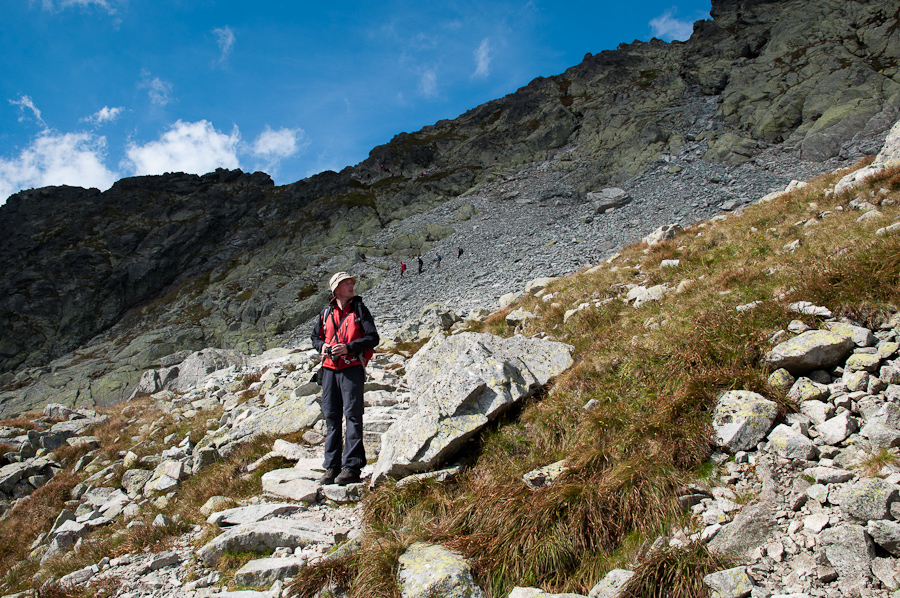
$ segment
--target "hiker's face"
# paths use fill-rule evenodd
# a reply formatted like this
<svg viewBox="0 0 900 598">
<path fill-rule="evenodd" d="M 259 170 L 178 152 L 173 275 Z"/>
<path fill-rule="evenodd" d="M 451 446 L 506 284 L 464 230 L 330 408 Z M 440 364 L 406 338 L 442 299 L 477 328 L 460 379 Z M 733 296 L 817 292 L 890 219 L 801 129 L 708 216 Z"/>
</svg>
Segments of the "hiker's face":
<svg viewBox="0 0 900 598">
<path fill-rule="evenodd" d="M 343 301 L 351 299 L 354 295 L 354 280 L 350 279 L 345 279 L 339 283 L 335 290 L 335 297 Z"/>
</svg>

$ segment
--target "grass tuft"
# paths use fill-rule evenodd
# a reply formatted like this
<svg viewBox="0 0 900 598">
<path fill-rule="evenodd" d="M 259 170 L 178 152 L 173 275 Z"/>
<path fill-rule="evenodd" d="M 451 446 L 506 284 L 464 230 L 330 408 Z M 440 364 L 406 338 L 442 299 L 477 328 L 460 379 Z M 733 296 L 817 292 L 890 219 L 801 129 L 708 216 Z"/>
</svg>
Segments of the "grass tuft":
<svg viewBox="0 0 900 598">
<path fill-rule="evenodd" d="M 702 581 L 706 575 L 728 568 L 729 564 L 725 559 L 709 552 L 705 544 L 695 543 L 682 548 L 665 548 L 653 551 L 636 567 L 634 576 L 626 583 L 620 595 L 621 598 L 705 598 L 710 596 L 710 588 Z"/>
</svg>

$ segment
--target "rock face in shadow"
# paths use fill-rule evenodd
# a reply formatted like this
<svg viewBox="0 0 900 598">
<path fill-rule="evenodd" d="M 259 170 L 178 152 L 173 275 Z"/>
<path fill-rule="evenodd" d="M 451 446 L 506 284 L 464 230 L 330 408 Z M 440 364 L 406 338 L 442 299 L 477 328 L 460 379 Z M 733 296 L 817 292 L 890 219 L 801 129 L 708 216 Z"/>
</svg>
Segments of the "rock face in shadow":
<svg viewBox="0 0 900 598">
<path fill-rule="evenodd" d="M 557 177 L 538 201 L 553 202 L 563 211 L 606 186 L 625 184 L 660 162 L 687 152 L 690 160 L 734 168 L 752 166 L 761 153 L 777 146 L 793 160 L 853 159 L 876 151 L 900 112 L 900 41 L 896 35 L 897 9 L 892 2 L 739 2 L 713 1 L 710 20 L 699 21 L 688 42 L 637 42 L 592 55 L 557 76 L 537 78 L 518 91 L 374 148 L 366 160 L 339 173 L 327 172 L 278 188 L 266 174 L 221 170 L 201 176 L 180 173 L 123 179 L 106 191 L 52 186 L 13 195 L 0 211 L 0 410 L 4 414 L 19 413 L 51 400 L 72 405 L 108 405 L 128 397 L 145 369 L 161 367 L 160 359 L 178 351 L 215 347 L 255 354 L 270 347 L 275 336 L 289 332 L 316 314 L 328 295 L 326 272 L 345 270 L 377 258 L 410 259 L 453 232 L 446 219 L 403 231 L 403 221 L 528 169 Z M 379 284 L 386 276 L 377 272 L 359 280 L 359 292 Z M 646 206 L 637 198 L 615 211 L 638 205 L 652 215 L 665 206 Z M 393 236 L 387 241 L 373 241 L 380 232 Z"/>
</svg>

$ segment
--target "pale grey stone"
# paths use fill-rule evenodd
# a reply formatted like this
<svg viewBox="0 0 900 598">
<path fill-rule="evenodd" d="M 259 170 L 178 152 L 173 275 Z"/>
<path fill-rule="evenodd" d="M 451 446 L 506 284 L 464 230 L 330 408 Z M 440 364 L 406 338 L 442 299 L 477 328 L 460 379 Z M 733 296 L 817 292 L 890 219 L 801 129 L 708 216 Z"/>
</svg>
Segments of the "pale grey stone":
<svg viewBox="0 0 900 598">
<path fill-rule="evenodd" d="M 788 392 L 787 396 L 794 401 L 799 402 L 803 402 L 813 400 L 820 400 L 827 399 L 829 392 L 827 386 L 813 382 L 810 378 L 802 377 L 797 379 Z"/>
<path fill-rule="evenodd" d="M 198 556 L 209 566 L 214 566 L 223 552 L 229 550 L 257 551 L 270 550 L 284 546 L 294 548 L 311 544 L 332 544 L 331 537 L 301 528 L 291 520 L 281 519 L 274 519 L 231 527 L 209 542 L 198 551 Z"/>
<path fill-rule="evenodd" d="M 750 577 L 745 566 L 740 566 L 729 569 L 720 571 L 706 575 L 703 579 L 704 583 L 712 590 L 711 595 L 712 598 L 745 598 L 750 596 L 754 583 Z"/>
<path fill-rule="evenodd" d="M 537 317 L 534 313 L 525 310 L 521 308 L 511 312 L 506 316 L 505 320 L 508 325 L 512 327 L 518 326 L 528 321 Z"/>
<path fill-rule="evenodd" d="M 768 376 L 768 384 L 773 387 L 785 390 L 788 390 L 795 383 L 795 378 L 785 368 L 778 368 Z"/>
<path fill-rule="evenodd" d="M 898 570 L 898 561 L 893 558 L 875 557 L 872 563 L 872 570 L 874 575 L 882 584 L 887 590 L 897 590 L 900 586 L 900 582 L 898 582 L 898 575 L 900 575 L 900 570 Z"/>
<path fill-rule="evenodd" d="M 871 421 L 875 421 L 894 428 L 900 428 L 900 406 L 895 403 L 883 403 L 871 418 Z"/>
<path fill-rule="evenodd" d="M 829 516 L 824 513 L 816 513 L 803 519 L 803 525 L 804 529 L 816 534 L 822 531 L 829 523 Z"/>
<path fill-rule="evenodd" d="M 825 318 L 831 318 L 833 315 L 829 309 L 825 307 L 816 305 L 808 301 L 797 301 L 788 305 L 789 310 L 800 314 L 817 316 Z"/>
<path fill-rule="evenodd" d="M 613 569 L 606 574 L 601 581 L 596 584 L 589 592 L 588 598 L 617 598 L 627 581 L 633 577 L 634 572 L 623 569 Z"/>
<path fill-rule="evenodd" d="M 214 513 L 232 508 L 237 504 L 231 497 L 217 495 L 209 498 L 199 509 L 200 513 L 208 517 Z"/>
<path fill-rule="evenodd" d="M 419 542 L 409 546 L 399 559 L 398 581 L 404 598 L 426 598 L 437 595 L 447 598 L 484 598 L 484 592 L 475 584 L 469 564 L 458 554 L 440 546 L 427 544 Z"/>
<path fill-rule="evenodd" d="M 804 333 L 779 344 L 766 354 L 765 360 L 771 369 L 784 368 L 796 375 L 814 370 L 830 368 L 843 362 L 852 351 L 853 344 L 851 340 L 833 332 L 822 330 L 812 330 Z"/>
<path fill-rule="evenodd" d="M 521 293 L 514 293 L 508 293 L 501 296 L 498 301 L 499 303 L 499 309 L 505 309 L 517 301 L 521 297 Z"/>
<path fill-rule="evenodd" d="M 304 510 L 303 505 L 284 503 L 263 503 L 261 504 L 231 508 L 213 513 L 207 517 L 207 523 L 216 524 L 222 527 L 226 527 L 256 522 L 277 517 L 288 516 L 296 512 Z"/>
<path fill-rule="evenodd" d="M 824 423 L 828 419 L 834 415 L 834 408 L 827 402 L 816 400 L 808 400 L 800 404 L 800 412 L 808 417 L 816 425 Z"/>
<path fill-rule="evenodd" d="M 900 523 L 889 520 L 870 520 L 867 525 L 867 531 L 876 543 L 895 556 L 900 556 Z"/>
<path fill-rule="evenodd" d="M 226 426 L 208 434 L 198 444 L 198 450 L 210 446 L 218 448 L 220 453 L 228 452 L 235 443 L 247 441 L 262 434 L 269 434 L 276 437 L 295 433 L 315 425 L 322 417 L 322 412 L 316 395 L 301 397 L 290 395 L 271 407 L 253 410 L 243 417 L 235 417 L 235 423 L 231 429 Z"/>
<path fill-rule="evenodd" d="M 872 449 L 882 449 L 900 446 L 900 430 L 888 426 L 876 421 L 871 421 L 864 426 L 860 433 L 862 437 L 869 439 Z"/>
<path fill-rule="evenodd" d="M 650 287 L 637 286 L 629 290 L 626 296 L 626 301 L 632 303 L 635 308 L 639 307 L 646 303 L 653 301 L 661 301 L 669 291 L 669 286 L 665 284 L 661 284 Z"/>
<path fill-rule="evenodd" d="M 796 334 L 800 334 L 808 331 L 813 329 L 801 320 L 793 320 L 789 323 L 787 328 L 789 332 Z"/>
<path fill-rule="evenodd" d="M 766 399 L 757 393 L 746 391 L 736 390 L 726 392 L 718 399 L 713 416 L 713 427 L 718 443 L 732 454 L 739 451 L 752 449 L 766 436 L 777 414 L 777 407 L 775 403 Z"/>
<path fill-rule="evenodd" d="M 823 547 L 826 558 L 837 573 L 839 582 L 844 590 L 855 596 L 859 596 L 861 589 L 866 587 L 872 580 L 871 568 L 872 560 L 875 555 L 875 549 L 871 539 L 862 526 L 853 524 L 845 524 L 840 526 L 826 529 L 818 536 L 819 544 Z"/>
<path fill-rule="evenodd" d="M 322 486 L 323 495 L 330 501 L 342 504 L 357 502 L 360 500 L 364 484 L 360 483 L 356 483 L 343 486 L 333 484 Z"/>
<path fill-rule="evenodd" d="M 297 461 L 308 458 L 308 452 L 301 446 L 297 444 L 288 442 L 282 439 L 276 439 L 271 450 L 277 455 L 292 461 Z"/>
<path fill-rule="evenodd" d="M 62 509 L 58 515 L 50 531 L 54 531 L 67 521 L 75 521 L 75 516 L 72 512 L 67 509 Z"/>
<path fill-rule="evenodd" d="M 152 527 L 168 527 L 172 524 L 172 520 L 160 512 L 159 514 L 157 514 L 152 523 Z"/>
<path fill-rule="evenodd" d="M 836 445 L 843 441 L 853 433 L 857 431 L 858 427 L 856 420 L 851 416 L 849 412 L 844 412 L 814 427 L 823 443 L 830 445 Z"/>
<path fill-rule="evenodd" d="M 642 241 L 648 245 L 652 246 L 674 238 L 677 233 L 682 230 L 681 225 L 676 223 L 661 226 L 653 232 L 644 237 Z"/>
<path fill-rule="evenodd" d="M 59 580 L 59 585 L 66 588 L 73 588 L 84 584 L 95 576 L 99 571 L 99 567 L 96 565 L 91 565 L 63 576 Z"/>
<path fill-rule="evenodd" d="M 154 571 L 180 563 L 183 559 L 176 551 L 168 550 L 152 555 L 149 562 L 146 566 L 150 571 Z"/>
<path fill-rule="evenodd" d="M 552 377 L 561 373 L 573 364 L 571 346 L 555 342 L 519 336 L 503 339 L 492 335 L 467 332 L 451 336 L 436 335 L 407 363 L 407 381 L 416 403 L 383 435 L 383 449 L 379 456 L 372 479 L 373 483 L 387 476 L 398 477 L 430 469 L 453 456 L 459 447 L 512 405 L 534 393 Z"/>
<path fill-rule="evenodd" d="M 767 503 L 757 503 L 745 506 L 731 522 L 724 526 L 709 543 L 709 549 L 714 552 L 734 557 L 741 560 L 750 558 L 751 552 L 758 547 L 764 545 L 777 530 L 777 526 L 772 509 Z"/>
<path fill-rule="evenodd" d="M 532 470 L 523 475 L 522 480 L 528 487 L 534 490 L 548 486 L 558 477 L 566 471 L 566 459 Z"/>
<path fill-rule="evenodd" d="M 857 371 L 845 370 L 842 376 L 841 380 L 846 388 L 850 392 L 863 392 L 867 391 L 870 379 L 870 374 L 865 371 Z"/>
<path fill-rule="evenodd" d="M 269 471 L 263 475 L 261 480 L 263 492 L 282 498 L 305 502 L 314 502 L 316 498 L 320 484 L 314 480 L 309 479 L 308 475 L 304 471 L 292 468 Z"/>
<path fill-rule="evenodd" d="M 852 484 L 848 484 L 841 490 L 839 502 L 842 512 L 855 519 L 864 522 L 887 519 L 892 517 L 890 509 L 891 504 L 898 499 L 898 491 L 896 487 L 880 479 L 862 479 Z"/>
<path fill-rule="evenodd" d="M 856 353 L 847 358 L 845 365 L 845 369 L 852 371 L 865 371 L 871 373 L 877 372 L 882 361 L 879 355 Z"/>
<path fill-rule="evenodd" d="M 196 475 L 202 469 L 211 465 L 217 461 L 219 457 L 218 451 L 212 447 L 204 447 L 194 451 L 193 458 L 192 474 Z"/>
<path fill-rule="evenodd" d="M 526 283 L 524 293 L 533 293 L 545 288 L 553 282 L 559 279 L 559 277 L 538 277 L 540 278 L 533 279 Z M 590 197 L 590 192 L 587 196 Z"/>
<path fill-rule="evenodd" d="M 426 472 L 418 474 L 413 474 L 402 479 L 397 482 L 397 488 L 401 487 L 424 480 L 432 480 L 442 482 L 459 474 L 462 470 L 462 466 L 455 466 L 443 469 L 432 472 Z"/>
<path fill-rule="evenodd" d="M 587 192 L 586 199 L 592 206 L 596 214 L 602 214 L 612 209 L 619 208 L 631 202 L 631 198 L 625 190 L 615 187 L 602 189 L 600 192 Z"/>
<path fill-rule="evenodd" d="M 153 478 L 144 485 L 142 492 L 144 497 L 150 498 L 155 493 L 164 493 L 178 486 L 178 480 L 166 475 L 161 475 L 158 477 Z"/>
<path fill-rule="evenodd" d="M 0 491 L 9 494 L 20 480 L 27 474 L 29 467 L 26 463 L 20 462 L 16 462 L 0 467 Z"/>
<path fill-rule="evenodd" d="M 770 450 L 774 450 L 779 456 L 789 459 L 793 459 L 810 460 L 818 456 L 818 450 L 811 440 L 785 424 L 780 424 L 769 433 L 768 437 Z"/>
<path fill-rule="evenodd" d="M 873 333 L 869 329 L 844 322 L 825 322 L 825 328 L 852 341 L 857 347 L 867 347 L 874 346 L 877 340 Z"/>
<path fill-rule="evenodd" d="M 306 564 L 305 559 L 294 557 L 285 558 L 263 558 L 250 561 L 240 568 L 234 575 L 235 584 L 246 586 L 262 586 L 269 585 L 277 580 L 281 580 L 296 575 Z"/>
</svg>

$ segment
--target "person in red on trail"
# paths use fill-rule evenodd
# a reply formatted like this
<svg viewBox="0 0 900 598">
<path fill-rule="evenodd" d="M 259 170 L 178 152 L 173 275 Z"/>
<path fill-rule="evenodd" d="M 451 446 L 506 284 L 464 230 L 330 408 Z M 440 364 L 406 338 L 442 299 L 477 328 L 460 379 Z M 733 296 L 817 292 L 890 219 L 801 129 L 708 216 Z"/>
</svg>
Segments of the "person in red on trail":
<svg viewBox="0 0 900 598">
<path fill-rule="evenodd" d="M 401 261 L 400 266 L 400 276 L 402 277 L 405 272 L 407 268 L 406 263 Z"/>
<path fill-rule="evenodd" d="M 344 485 L 360 482 L 362 468 L 367 464 L 363 440 L 363 427 L 365 367 L 380 339 L 372 315 L 359 296 L 354 295 L 355 279 L 346 272 L 339 272 L 331 277 L 329 285 L 333 294 L 332 299 L 317 319 L 310 337 L 314 347 L 322 356 L 322 398 L 321 405 L 326 424 L 325 452 L 323 465 L 326 473 L 318 480 L 322 484 L 335 484 Z M 342 439 L 342 419 L 346 419 L 346 437 Z"/>
</svg>

